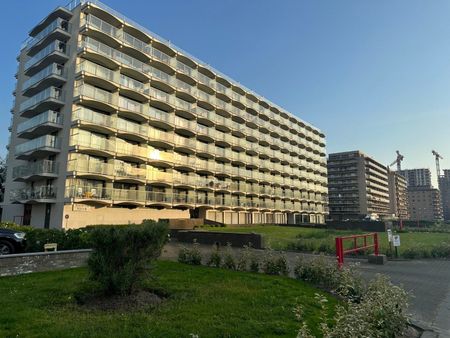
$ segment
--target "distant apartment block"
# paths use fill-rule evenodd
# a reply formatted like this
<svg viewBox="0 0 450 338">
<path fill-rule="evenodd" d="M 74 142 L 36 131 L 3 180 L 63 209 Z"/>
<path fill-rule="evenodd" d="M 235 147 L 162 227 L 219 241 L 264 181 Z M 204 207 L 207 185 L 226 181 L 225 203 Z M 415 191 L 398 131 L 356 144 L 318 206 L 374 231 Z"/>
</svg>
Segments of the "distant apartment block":
<svg viewBox="0 0 450 338">
<path fill-rule="evenodd" d="M 144 219 L 190 218 L 205 218 L 232 224 L 324 222 L 327 214 L 327 170 L 324 133 L 132 21 L 97 1 L 78 0 L 53 11 L 33 28 L 20 53 L 11 126 L 5 199 L 2 219 L 46 227 L 79 227 L 91 224 L 140 222 Z M 377 164 L 365 159 L 363 169 L 369 176 L 366 191 L 370 190 L 370 201 L 361 202 L 361 212 L 384 212 L 388 205 L 377 201 L 386 199 L 385 178 Z"/>
<path fill-rule="evenodd" d="M 389 191 L 387 167 L 371 158 L 360 151 L 351 151 L 346 152 L 330 154 L 328 160 L 328 179 L 329 195 L 330 217 L 335 220 L 354 219 L 361 219 L 370 214 L 376 214 L 382 218 L 391 216 L 389 200 Z"/>
<path fill-rule="evenodd" d="M 408 188 L 408 204 L 409 208 L 410 220 L 419 221 L 443 221 L 443 213 L 440 193 L 438 189 L 430 188 L 425 186 L 421 187 L 419 186 L 417 187 L 412 187 Z"/>
<path fill-rule="evenodd" d="M 431 176 L 431 174 L 430 169 L 425 168 L 421 168 L 419 169 L 408 169 L 402 170 L 401 169 L 400 174 L 406 178 L 407 183 L 408 187 L 432 187 Z"/>
<path fill-rule="evenodd" d="M 438 178 L 439 188 L 439 189 L 441 193 L 441 199 L 443 210 L 443 216 L 446 221 L 450 220 L 450 169 L 447 169 L 443 170 L 443 175 L 442 175 Z"/>
<path fill-rule="evenodd" d="M 390 213 L 400 220 L 409 220 L 408 204 L 407 185 L 406 178 L 394 171 L 388 171 L 389 185 Z"/>
</svg>

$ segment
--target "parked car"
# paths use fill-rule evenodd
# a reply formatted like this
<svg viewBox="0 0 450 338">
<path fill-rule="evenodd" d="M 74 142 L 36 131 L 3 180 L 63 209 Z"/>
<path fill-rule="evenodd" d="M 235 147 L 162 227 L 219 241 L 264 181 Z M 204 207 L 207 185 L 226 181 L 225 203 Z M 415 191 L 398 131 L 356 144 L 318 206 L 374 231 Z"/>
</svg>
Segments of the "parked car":
<svg viewBox="0 0 450 338">
<path fill-rule="evenodd" d="M 9 229 L 0 228 L 0 255 L 5 255 L 14 253 L 23 252 L 26 244 L 25 233 L 20 231 Z"/>
</svg>

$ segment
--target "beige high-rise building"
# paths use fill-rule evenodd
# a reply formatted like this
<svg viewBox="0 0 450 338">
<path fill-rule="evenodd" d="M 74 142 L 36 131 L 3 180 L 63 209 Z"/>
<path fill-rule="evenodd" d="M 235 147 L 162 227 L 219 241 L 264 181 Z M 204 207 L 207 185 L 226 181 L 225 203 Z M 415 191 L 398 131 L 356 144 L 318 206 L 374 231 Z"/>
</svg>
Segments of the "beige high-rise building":
<svg viewBox="0 0 450 338">
<path fill-rule="evenodd" d="M 227 223 L 275 223 L 324 222 L 327 211 L 327 175 L 324 134 L 319 130 L 101 3 L 81 0 L 56 9 L 34 27 L 20 52 L 12 120 L 3 219 L 44 227 L 80 227 L 89 224 L 139 222 L 145 219 L 201 217 Z"/>
<path fill-rule="evenodd" d="M 389 181 L 389 185 L 390 213 L 396 218 L 400 220 L 408 220 L 409 218 L 408 206 L 407 183 L 406 178 L 398 173 L 393 171 L 388 172 Z"/>
<path fill-rule="evenodd" d="M 408 200 L 409 208 L 410 220 L 419 221 L 436 221 L 438 222 L 443 220 L 443 212 L 441 200 L 440 191 L 437 189 L 426 187 L 410 187 L 408 190 Z"/>
<path fill-rule="evenodd" d="M 352 220 L 362 219 L 369 215 L 376 215 L 381 218 L 390 217 L 388 177 L 387 167 L 376 161 L 360 151 L 351 151 L 347 152 L 335 153 L 329 155 L 328 162 L 328 177 L 329 195 L 330 217 L 334 220 L 343 220 L 347 219 Z"/>
</svg>

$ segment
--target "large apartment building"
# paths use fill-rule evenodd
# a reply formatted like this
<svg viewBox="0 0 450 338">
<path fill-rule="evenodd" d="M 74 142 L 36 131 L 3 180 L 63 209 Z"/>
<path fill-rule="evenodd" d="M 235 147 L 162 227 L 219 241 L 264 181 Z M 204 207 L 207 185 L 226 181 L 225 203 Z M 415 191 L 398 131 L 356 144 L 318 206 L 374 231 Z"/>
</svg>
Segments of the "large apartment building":
<svg viewBox="0 0 450 338">
<path fill-rule="evenodd" d="M 443 210 L 443 214 L 444 220 L 449 221 L 450 219 L 450 169 L 445 169 L 442 176 L 441 174 L 438 178 L 439 189 L 441 193 L 441 199 Z"/>
<path fill-rule="evenodd" d="M 348 152 L 334 153 L 329 155 L 328 162 L 328 179 L 329 195 L 330 217 L 334 220 L 343 220 L 347 219 L 352 220 L 362 219 L 368 215 L 375 214 L 382 218 L 390 216 L 388 176 L 387 167 L 376 161 L 372 158 L 359 151 L 350 151 Z"/>
<path fill-rule="evenodd" d="M 409 220 L 408 202 L 407 183 L 406 178 L 401 175 L 397 172 L 393 171 L 388 171 L 389 189 L 390 209 L 390 213 L 396 218 L 400 220 Z"/>
<path fill-rule="evenodd" d="M 191 218 L 205 218 L 227 223 L 273 223 L 324 222 L 327 211 L 327 174 L 324 133 L 202 62 L 151 32 L 97 1 L 78 0 L 56 9 L 34 27 L 20 52 L 12 120 L 3 219 L 46 227 L 79 227 L 89 224 L 139 222 L 144 219 Z"/>
<path fill-rule="evenodd" d="M 408 187 L 432 187 L 431 178 L 431 174 L 430 169 L 426 168 L 421 168 L 417 169 L 405 169 L 400 171 L 401 175 L 406 178 L 407 183 Z"/>
<path fill-rule="evenodd" d="M 443 220 L 443 213 L 440 192 L 438 189 L 418 186 L 414 187 L 408 188 L 408 202 L 409 208 L 410 220 L 417 221 L 424 221 L 439 222 Z"/>
</svg>

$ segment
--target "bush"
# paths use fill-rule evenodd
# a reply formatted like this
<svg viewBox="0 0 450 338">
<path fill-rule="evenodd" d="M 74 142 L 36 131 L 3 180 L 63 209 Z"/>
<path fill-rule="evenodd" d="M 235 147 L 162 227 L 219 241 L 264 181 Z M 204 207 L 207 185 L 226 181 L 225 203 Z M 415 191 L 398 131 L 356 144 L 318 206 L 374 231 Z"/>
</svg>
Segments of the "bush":
<svg viewBox="0 0 450 338">
<path fill-rule="evenodd" d="M 250 249 L 251 249 L 251 243 L 248 244 L 250 245 L 244 245 L 243 250 L 240 251 L 240 255 L 237 262 L 236 267 L 237 271 L 247 271 L 249 268 L 249 263 L 251 260 L 252 253 Z"/>
<path fill-rule="evenodd" d="M 223 267 L 227 269 L 234 270 L 236 269 L 236 265 L 234 257 L 232 250 L 231 243 L 227 243 L 227 246 L 225 254 L 223 261 Z"/>
<path fill-rule="evenodd" d="M 219 251 L 219 249 L 218 245 L 213 245 L 213 249 L 211 253 L 211 255 L 207 263 L 208 266 L 218 267 L 217 268 L 221 267 L 222 261 L 222 257 Z"/>
<path fill-rule="evenodd" d="M 289 270 L 286 257 L 283 253 L 276 253 L 272 250 L 266 250 L 264 258 L 263 257 L 262 268 L 263 272 L 270 275 L 283 275 L 287 276 L 289 274 Z"/>
<path fill-rule="evenodd" d="M 193 247 L 192 249 L 188 249 L 187 247 L 182 247 L 179 253 L 178 258 L 178 262 L 191 265 L 201 265 L 202 258 L 201 255 L 199 248 L 198 249 L 199 244 L 194 240 Z"/>
<path fill-rule="evenodd" d="M 322 257 L 306 262 L 301 260 L 296 266 L 295 271 L 296 277 L 335 292 L 345 299 L 346 303 L 337 307 L 333 325 L 329 325 L 326 321 L 328 310 L 326 304 L 327 300 L 321 296 L 317 294 L 316 299 L 321 308 L 321 322 L 320 329 L 322 337 L 331 338 L 364 337 L 396 337 L 402 334 L 407 325 L 406 310 L 408 306 L 408 295 L 405 290 L 390 283 L 387 277 L 379 275 L 367 285 L 363 284 L 362 279 L 351 269 L 345 267 L 340 270 Z M 294 311 L 302 324 L 298 331 L 297 337 L 309 338 L 313 337 L 307 324 L 303 320 L 301 306 L 297 306 Z"/>
<path fill-rule="evenodd" d="M 90 233 L 90 239 L 94 250 L 88 261 L 89 279 L 98 284 L 105 295 L 120 294 L 130 294 L 133 290 L 146 276 L 150 270 L 150 263 L 156 259 L 160 254 L 163 246 L 167 240 L 168 229 L 166 224 L 158 223 L 151 221 L 146 221 L 141 225 L 133 225 L 125 227 L 100 227 L 92 229 Z"/>
</svg>

